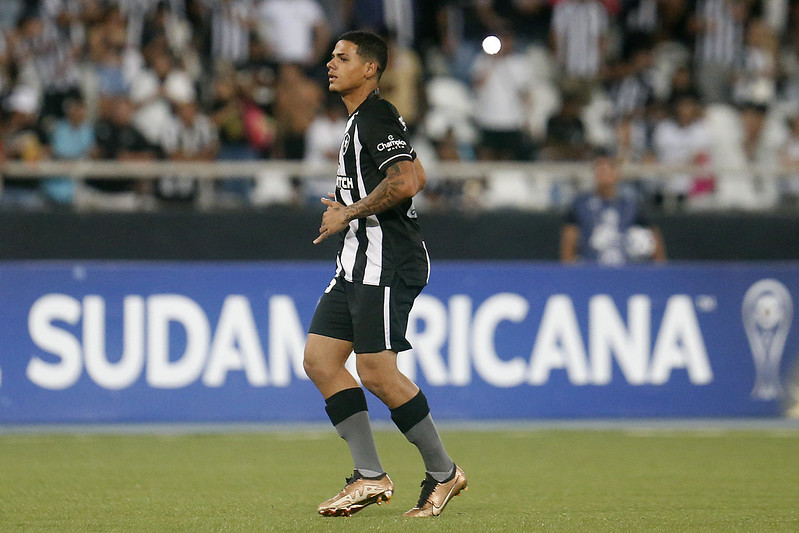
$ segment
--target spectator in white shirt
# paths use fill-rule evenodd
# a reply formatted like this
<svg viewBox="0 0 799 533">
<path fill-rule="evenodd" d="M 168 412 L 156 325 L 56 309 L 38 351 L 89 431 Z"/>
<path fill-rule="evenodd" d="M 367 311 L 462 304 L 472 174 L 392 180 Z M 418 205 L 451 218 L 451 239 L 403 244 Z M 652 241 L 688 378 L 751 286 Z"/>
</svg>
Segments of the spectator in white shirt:
<svg viewBox="0 0 799 533">
<path fill-rule="evenodd" d="M 279 63 L 294 63 L 306 66 L 312 66 L 325 59 L 331 36 L 323 9 L 316 0 L 262 0 L 258 8 L 260 26 L 259 30 L 260 36 L 270 50 L 272 58 Z"/>
<path fill-rule="evenodd" d="M 482 160 L 511 159 L 522 159 L 525 155 L 526 120 L 530 95 L 529 90 L 532 79 L 530 67 L 526 57 L 514 50 L 513 33 L 505 32 L 499 34 L 502 48 L 495 55 L 481 54 L 475 61 L 472 68 L 472 86 L 476 95 L 475 110 L 475 120 L 480 130 L 481 141 L 477 156 Z"/>
<path fill-rule="evenodd" d="M 305 133 L 305 149 L 304 162 L 314 165 L 318 165 L 323 171 L 320 176 L 311 176 L 303 182 L 305 198 L 312 199 L 316 204 L 319 197 L 327 195 L 330 188 L 329 174 L 326 169 L 325 163 L 334 164 L 338 161 L 342 134 L 346 130 L 347 116 L 346 109 L 337 95 L 327 99 L 323 110 L 317 114 Z"/>
<path fill-rule="evenodd" d="M 711 136 L 703 116 L 703 108 L 695 94 L 685 93 L 678 96 L 672 104 L 672 115 L 657 124 L 653 134 L 653 147 L 658 164 L 675 166 L 710 165 L 711 147 Z M 664 207 L 671 209 L 684 206 L 689 198 L 693 200 L 714 191 L 715 181 L 712 174 L 694 176 L 685 172 L 678 172 L 664 177 L 665 182 L 661 190 Z"/>
</svg>

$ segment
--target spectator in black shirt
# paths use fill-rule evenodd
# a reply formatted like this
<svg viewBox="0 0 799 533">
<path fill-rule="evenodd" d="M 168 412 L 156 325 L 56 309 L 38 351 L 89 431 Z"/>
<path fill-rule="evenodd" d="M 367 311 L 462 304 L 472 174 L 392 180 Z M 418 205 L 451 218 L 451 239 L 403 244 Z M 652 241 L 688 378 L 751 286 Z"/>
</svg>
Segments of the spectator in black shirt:
<svg viewBox="0 0 799 533">
<path fill-rule="evenodd" d="M 574 161 L 586 160 L 590 155 L 590 146 L 587 140 L 586 129 L 580 114 L 581 108 L 577 97 L 564 92 L 561 108 L 558 113 L 549 118 L 547 123 L 545 144 L 541 152 L 542 159 L 554 161 Z"/>
<path fill-rule="evenodd" d="M 160 154 L 159 148 L 150 144 L 139 130 L 134 126 L 133 121 L 134 108 L 132 103 L 126 96 L 116 99 L 116 104 L 109 118 L 99 121 L 96 126 L 95 132 L 99 153 L 99 158 L 105 160 L 114 160 L 122 162 L 135 161 L 149 161 L 157 159 Z M 150 183 L 133 179 L 90 179 L 86 184 L 97 191 L 114 194 L 146 193 L 150 188 Z"/>
</svg>

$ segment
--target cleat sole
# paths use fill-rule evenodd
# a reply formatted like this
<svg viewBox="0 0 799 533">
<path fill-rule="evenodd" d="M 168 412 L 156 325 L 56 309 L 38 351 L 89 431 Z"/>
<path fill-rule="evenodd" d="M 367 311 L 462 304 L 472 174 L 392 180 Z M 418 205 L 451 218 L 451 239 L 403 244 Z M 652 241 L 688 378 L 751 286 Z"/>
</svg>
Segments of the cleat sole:
<svg viewBox="0 0 799 533">
<path fill-rule="evenodd" d="M 347 508 L 333 509 L 326 509 L 318 512 L 323 516 L 330 517 L 336 517 L 340 516 L 349 517 L 351 516 L 365 507 L 374 503 L 380 505 L 384 502 L 389 504 L 393 493 L 390 491 L 386 491 L 385 493 L 379 494 L 360 503 Z"/>
</svg>

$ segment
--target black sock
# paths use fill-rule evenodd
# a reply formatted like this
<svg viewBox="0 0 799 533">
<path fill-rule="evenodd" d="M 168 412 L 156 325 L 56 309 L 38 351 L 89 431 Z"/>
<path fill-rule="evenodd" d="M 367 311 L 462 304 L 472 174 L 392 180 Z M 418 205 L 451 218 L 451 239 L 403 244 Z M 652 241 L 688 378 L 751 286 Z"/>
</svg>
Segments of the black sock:
<svg viewBox="0 0 799 533">
<path fill-rule="evenodd" d="M 404 404 L 391 410 L 391 418 L 407 439 L 417 447 L 423 459 L 426 471 L 439 482 L 443 482 L 451 475 L 454 464 L 446 452 L 430 413 L 429 407 L 425 395 L 420 391 L 416 396 Z"/>
</svg>

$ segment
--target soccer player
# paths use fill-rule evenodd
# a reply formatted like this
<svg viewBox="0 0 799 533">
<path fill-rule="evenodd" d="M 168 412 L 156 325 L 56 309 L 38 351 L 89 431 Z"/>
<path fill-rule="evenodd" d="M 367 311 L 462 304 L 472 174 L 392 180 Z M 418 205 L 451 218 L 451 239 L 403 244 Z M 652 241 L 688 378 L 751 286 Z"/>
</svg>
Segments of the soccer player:
<svg viewBox="0 0 799 533">
<path fill-rule="evenodd" d="M 364 391 L 344 365 L 352 351 L 356 353 L 356 369 L 363 385 L 389 407 L 393 421 L 410 442 L 417 446 L 427 471 L 418 503 L 405 516 L 422 517 L 439 515 L 451 498 L 467 487 L 466 477 L 445 451 L 423 392 L 397 368 L 397 353 L 411 347 L 405 335 L 411 305 L 429 278 L 429 260 L 416 218 L 411 198 L 425 186 L 426 175 L 408 139 L 408 131 L 394 106 L 379 96 L 378 82 L 387 62 L 387 44 L 371 32 L 353 31 L 340 36 L 327 65 L 330 90 L 339 94 L 350 113 L 338 158 L 335 194 L 321 200 L 326 206 L 315 244 L 337 233 L 340 237 L 336 274 L 319 301 L 310 326 L 304 354 L 304 370 L 325 398 L 327 414 L 339 435 L 347 442 L 354 464 L 354 472 L 341 492 L 318 506 L 319 513 L 326 516 L 348 516 L 373 503 L 389 502 L 395 487 L 381 465 L 372 434 Z"/>
</svg>

